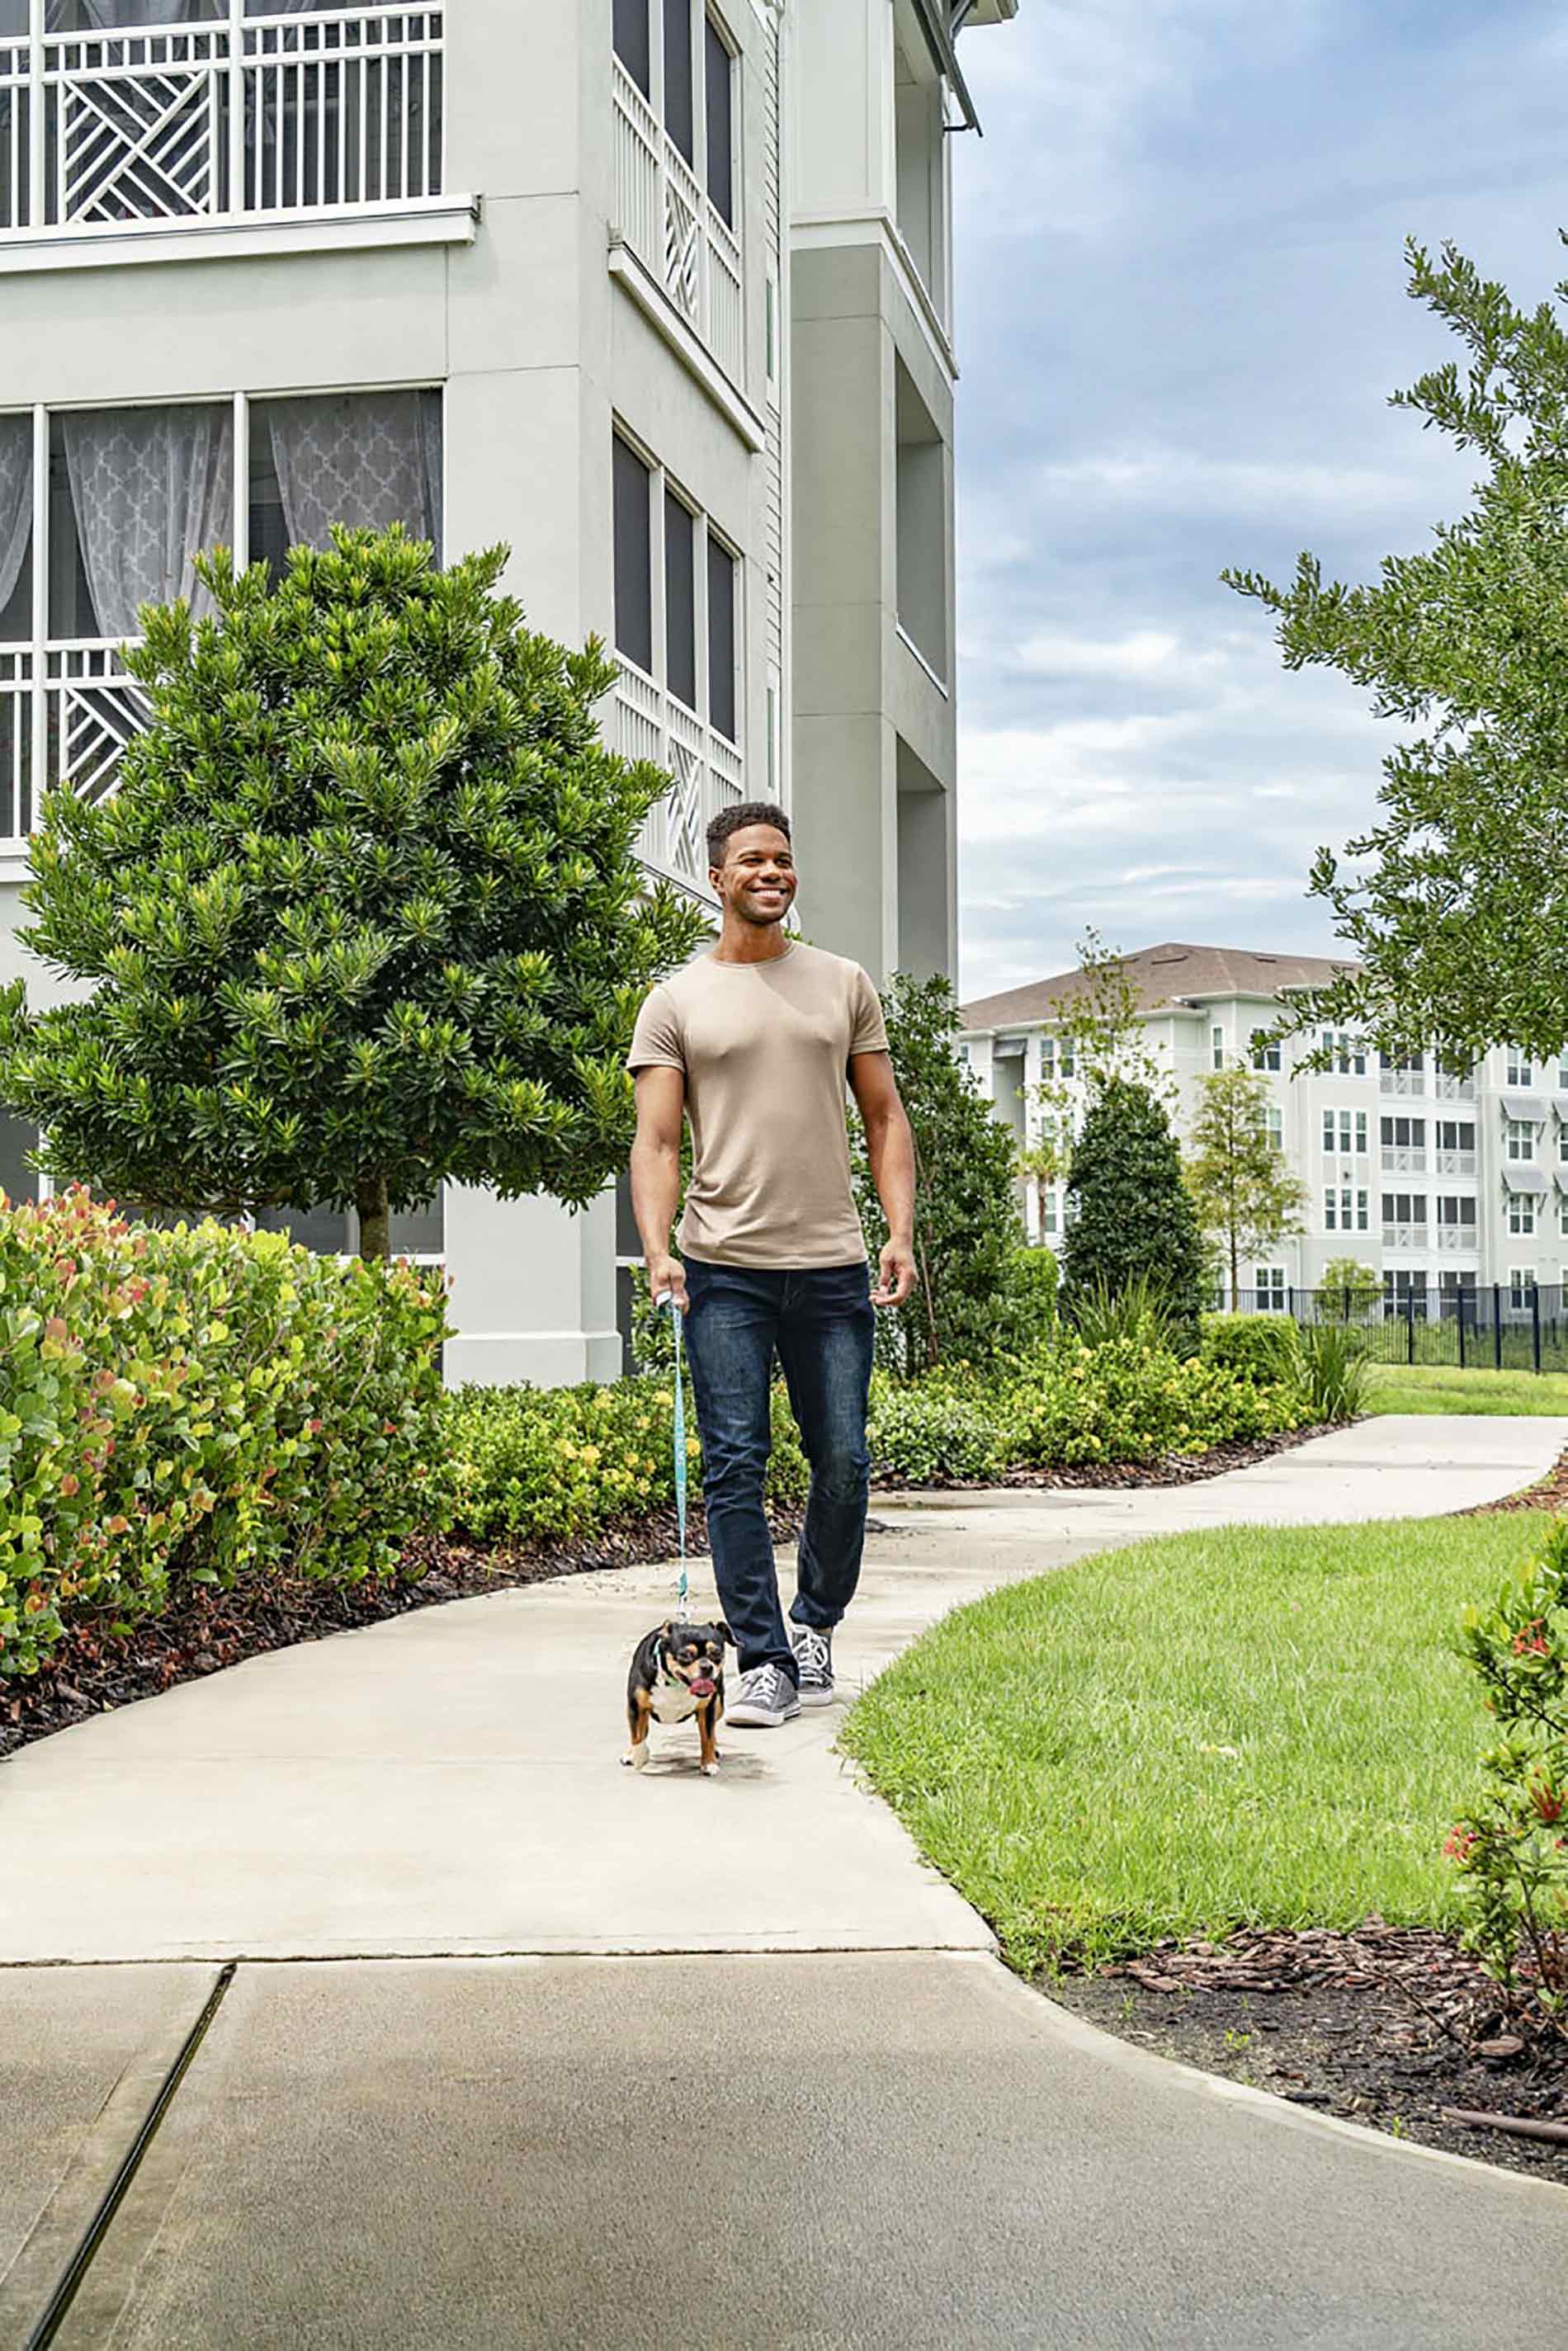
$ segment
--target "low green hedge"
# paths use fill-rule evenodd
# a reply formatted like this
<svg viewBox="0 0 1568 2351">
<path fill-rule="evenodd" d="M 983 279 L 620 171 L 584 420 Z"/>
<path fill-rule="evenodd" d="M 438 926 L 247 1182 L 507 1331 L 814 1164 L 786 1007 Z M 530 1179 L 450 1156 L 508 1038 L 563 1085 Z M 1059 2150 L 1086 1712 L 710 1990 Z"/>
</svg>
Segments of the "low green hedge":
<svg viewBox="0 0 1568 2351">
<path fill-rule="evenodd" d="M 1269 1384 L 1289 1384 L 1302 1376 L 1302 1349 L 1295 1321 L 1284 1315 L 1214 1313 L 1203 1318 L 1201 1352 L 1204 1359 L 1254 1382 Z"/>
<path fill-rule="evenodd" d="M 32 1673 L 77 1616 L 117 1622 L 160 1610 L 180 1579 L 226 1584 L 247 1573 L 278 1568 L 347 1583 L 390 1572 L 412 1527 L 441 1513 L 430 1495 L 440 1436 L 439 1348 L 445 1319 L 439 1290 L 412 1270 L 319 1258 L 278 1237 L 210 1224 L 164 1230 L 134 1227 L 80 1191 L 39 1207 L 0 1207 L 0 1676 Z"/>
<path fill-rule="evenodd" d="M 561 1389 L 465 1387 L 447 1399 L 444 1482 L 455 1524 L 476 1539 L 576 1539 L 606 1522 L 667 1505 L 674 1499 L 674 1398 L 671 1380 L 647 1376 Z M 783 1389 L 774 1388 L 768 1492 L 775 1501 L 797 1500 L 805 1494 L 809 1476 Z M 690 1498 L 701 1499 L 701 1447 L 688 1389 L 686 1448 Z"/>
</svg>

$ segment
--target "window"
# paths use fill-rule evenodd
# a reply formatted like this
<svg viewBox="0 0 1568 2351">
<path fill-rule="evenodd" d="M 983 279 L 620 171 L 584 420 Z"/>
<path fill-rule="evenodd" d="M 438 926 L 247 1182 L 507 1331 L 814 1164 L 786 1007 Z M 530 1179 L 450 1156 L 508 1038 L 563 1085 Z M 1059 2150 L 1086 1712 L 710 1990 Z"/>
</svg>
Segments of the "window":
<svg viewBox="0 0 1568 2351">
<path fill-rule="evenodd" d="M 769 393 L 776 403 L 779 386 L 779 288 L 775 267 L 769 263 L 765 282 L 764 326 L 765 329 L 765 376 Z"/>
<path fill-rule="evenodd" d="M 1511 1309 L 1516 1311 L 1526 1311 L 1530 1310 L 1536 1285 L 1533 1270 L 1525 1268 L 1511 1268 L 1508 1276 Z"/>
<path fill-rule="evenodd" d="M 1529 1087 L 1533 1081 L 1532 1061 L 1523 1048 L 1511 1045 L 1507 1048 L 1506 1071 L 1506 1082 L 1511 1086 Z"/>
<path fill-rule="evenodd" d="M 1211 1029 L 1211 1061 L 1213 1069 L 1221 1070 L 1224 1066 L 1224 1032 L 1220 1026 L 1216 1025 Z"/>
<path fill-rule="evenodd" d="M 663 0 L 664 119 L 666 131 L 688 164 L 695 166 L 695 86 L 691 0 Z"/>
<path fill-rule="evenodd" d="M 1273 1149 L 1278 1153 L 1283 1153 L 1282 1110 L 1279 1105 L 1264 1105 L 1264 1124 L 1265 1132 Z"/>
<path fill-rule="evenodd" d="M 1327 1188 L 1324 1193 L 1324 1227 L 1326 1231 L 1365 1232 L 1369 1229 L 1369 1193 L 1365 1190 L 1343 1186 Z"/>
<path fill-rule="evenodd" d="M 1059 1188 L 1054 1185 L 1044 1187 L 1041 1196 L 1041 1228 L 1044 1234 L 1054 1237 L 1060 1230 Z"/>
<path fill-rule="evenodd" d="M 766 789 L 768 799 L 777 801 L 779 794 L 782 768 L 781 729 L 781 678 L 776 666 L 769 664 L 766 687 Z"/>
<path fill-rule="evenodd" d="M 1342 1074 L 1366 1075 L 1366 1059 L 1364 1050 L 1354 1045 L 1347 1033 L 1325 1029 L 1321 1034 L 1321 1046 L 1324 1053 L 1333 1057 L 1332 1065 Z"/>
<path fill-rule="evenodd" d="M 713 525 L 618 433 L 612 442 L 615 626 L 617 650 L 649 678 L 659 674 L 674 704 L 709 723 L 714 731 L 738 747 L 740 739 L 739 620 L 739 560 Z"/>
<path fill-rule="evenodd" d="M 1366 1111 L 1325 1108 L 1322 1113 L 1322 1149 L 1326 1155 L 1365 1155 L 1367 1149 L 1368 1124 Z"/>
<path fill-rule="evenodd" d="M 645 98 L 652 99 L 652 47 L 650 36 L 649 0 L 613 0 L 613 48 L 615 54 Z"/>
<path fill-rule="evenodd" d="M 1568 1124 L 1560 1125 L 1558 1135 L 1558 1157 L 1560 1163 L 1568 1164 Z"/>
<path fill-rule="evenodd" d="M 1425 1318 L 1427 1290 L 1427 1275 L 1424 1270 L 1385 1270 L 1384 1273 L 1384 1291 L 1385 1310 L 1415 1312 Z"/>
<path fill-rule="evenodd" d="M 1262 1030 L 1255 1030 L 1252 1037 L 1251 1065 L 1255 1071 L 1279 1071 L 1281 1067 L 1281 1045 L 1277 1040 L 1265 1040 Z"/>
<path fill-rule="evenodd" d="M 1536 1228 L 1535 1199 L 1532 1195 L 1511 1192 L 1507 1195 L 1508 1229 L 1511 1236 L 1532 1236 Z"/>
<path fill-rule="evenodd" d="M 942 435 L 917 385 L 902 360 L 895 358 L 894 537 L 896 609 L 898 626 L 938 680 L 946 682 L 949 674 L 948 620 L 948 510 L 946 455 Z"/>
<path fill-rule="evenodd" d="M 1477 1222 L 1477 1204 L 1474 1198 L 1458 1196 L 1439 1196 L 1437 1205 L 1437 1221 L 1440 1227 L 1475 1230 Z"/>
<path fill-rule="evenodd" d="M 1404 1227 L 1425 1227 L 1427 1220 L 1427 1195 L 1386 1192 L 1382 1195 L 1382 1220 L 1385 1228 Z"/>
<path fill-rule="evenodd" d="M 1381 1120 L 1381 1141 L 1384 1148 L 1393 1147 L 1424 1149 L 1426 1142 L 1426 1123 L 1424 1119 L 1399 1115 L 1393 1116 L 1384 1115 Z"/>
<path fill-rule="evenodd" d="M 1049 1084 L 1071 1079 L 1075 1073 L 1075 1050 L 1071 1040 L 1043 1033 L 1040 1040 L 1041 1082 Z"/>
<path fill-rule="evenodd" d="M 38 1130 L 0 1108 L 0 1194 L 12 1204 L 36 1200 L 39 1196 L 39 1177 L 26 1164 L 27 1155 L 37 1147 Z"/>
<path fill-rule="evenodd" d="M 1474 1152 L 1476 1133 L 1474 1121 L 1439 1120 L 1437 1123 L 1437 1143 L 1438 1150 L 1450 1151 Z"/>
<path fill-rule="evenodd" d="M 439 549 L 442 541 L 442 394 L 413 388 L 286 399 L 156 403 L 138 407 L 0 415 L 0 646 L 28 647 L 26 659 L 0 653 L 0 837 L 21 838 L 32 829 L 39 786 L 64 778 L 97 795 L 110 786 L 121 748 L 139 726 L 146 700 L 126 679 L 117 648 L 139 634 L 139 607 L 188 596 L 199 616 L 208 601 L 193 569 L 196 554 L 219 542 L 278 573 L 290 543 L 326 546 L 331 522 L 381 528 L 395 521 Z M 47 465 L 42 490 L 43 545 L 32 547 L 34 450 Z M 32 585 L 36 564 L 47 584 L 43 637 L 35 643 Z M 47 674 L 52 687 L 37 726 L 34 696 Z M 61 724 L 62 685 L 70 688 L 70 705 Z"/>
<path fill-rule="evenodd" d="M 1568 1194 L 1561 1194 L 1557 1196 L 1559 1228 L 1560 1236 L 1568 1236 Z"/>
<path fill-rule="evenodd" d="M 1256 1269 L 1257 1306 L 1260 1311 L 1287 1311 L 1287 1290 L 1285 1270 L 1278 1267 L 1263 1268 Z"/>
<path fill-rule="evenodd" d="M 733 97 L 736 59 L 711 16 L 704 20 L 706 110 L 706 188 L 710 201 L 725 224 L 733 229 L 736 224 L 734 166 Z"/>
<path fill-rule="evenodd" d="M 1465 1301 L 1474 1309 L 1478 1278 L 1473 1270 L 1448 1270 L 1439 1275 L 1440 1311 L 1446 1316 L 1456 1316 L 1466 1312 Z"/>
<path fill-rule="evenodd" d="M 1568 1092 L 1568 1057 L 1561 1057 L 1558 1063 L 1556 1078 L 1556 1090 Z"/>
<path fill-rule="evenodd" d="M 711 725 L 732 743 L 737 740 L 737 568 L 736 559 L 710 529 L 707 538 L 707 601 L 709 714 Z"/>
<path fill-rule="evenodd" d="M 615 631 L 617 649 L 645 673 L 652 673 L 653 666 L 652 573 L 651 470 L 619 435 L 613 441 L 613 496 Z"/>
<path fill-rule="evenodd" d="M 1506 1158 L 1511 1163 L 1532 1163 L 1535 1156 L 1535 1127 L 1531 1121 L 1508 1118 L 1505 1122 Z"/>
</svg>

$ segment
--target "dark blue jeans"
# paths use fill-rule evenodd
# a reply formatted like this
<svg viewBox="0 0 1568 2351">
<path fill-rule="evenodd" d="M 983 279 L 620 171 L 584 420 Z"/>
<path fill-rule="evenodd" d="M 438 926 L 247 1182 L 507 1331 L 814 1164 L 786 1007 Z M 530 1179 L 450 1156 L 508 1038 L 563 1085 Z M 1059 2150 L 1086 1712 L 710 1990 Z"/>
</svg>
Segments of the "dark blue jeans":
<svg viewBox="0 0 1568 2351">
<path fill-rule="evenodd" d="M 764 1502 L 764 1481 L 770 1447 L 770 1375 L 776 1349 L 812 1476 L 798 1555 L 798 1587 L 790 1615 L 797 1623 L 826 1631 L 838 1624 L 855 1591 L 861 1569 L 869 1487 L 866 1417 L 874 1326 L 867 1263 L 794 1271 L 735 1268 L 688 1259 L 684 1259 L 690 1303 L 684 1332 L 704 1452 L 704 1494 L 716 1584 L 743 1670 L 771 1663 L 799 1679 L 783 1615 Z"/>
</svg>

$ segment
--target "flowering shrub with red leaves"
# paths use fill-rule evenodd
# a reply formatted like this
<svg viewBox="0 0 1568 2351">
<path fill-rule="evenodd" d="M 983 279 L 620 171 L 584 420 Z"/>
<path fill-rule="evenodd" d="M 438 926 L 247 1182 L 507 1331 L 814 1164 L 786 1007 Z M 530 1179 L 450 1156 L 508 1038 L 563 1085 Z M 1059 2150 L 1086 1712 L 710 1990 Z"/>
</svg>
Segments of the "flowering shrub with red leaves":
<svg viewBox="0 0 1568 2351">
<path fill-rule="evenodd" d="M 1490 1607 L 1468 1610 L 1456 1646 L 1483 1681 L 1487 1706 L 1507 1734 L 1483 1759 L 1484 1782 L 1477 1805 L 1452 1829 L 1443 1849 L 1460 1874 L 1470 1916 L 1468 1940 L 1512 2000 L 1568 2038 L 1568 1522 L 1555 1520 L 1537 1556 L 1518 1572 Z"/>
<path fill-rule="evenodd" d="M 413 1269 L 319 1258 L 282 1238 L 208 1223 L 167 1230 L 134 1226 L 79 1189 L 39 1206 L 0 1207 L 0 1676 L 32 1673 L 71 1620 L 91 1613 L 110 1624 L 161 1608 L 179 1578 L 225 1585 L 277 1566 L 344 1583 L 391 1572 L 412 1526 L 439 1520 L 440 1345 L 446 1322 L 439 1288 Z"/>
</svg>

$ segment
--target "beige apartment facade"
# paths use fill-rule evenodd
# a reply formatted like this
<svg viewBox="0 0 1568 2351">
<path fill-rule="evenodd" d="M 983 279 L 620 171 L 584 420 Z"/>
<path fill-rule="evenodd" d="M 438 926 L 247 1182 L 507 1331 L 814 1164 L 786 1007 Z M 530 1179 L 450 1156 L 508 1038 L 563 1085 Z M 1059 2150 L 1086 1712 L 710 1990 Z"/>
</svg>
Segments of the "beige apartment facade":
<svg viewBox="0 0 1568 2351">
<path fill-rule="evenodd" d="M 450 554 L 503 539 L 530 622 L 570 643 L 598 632 L 622 663 L 602 723 L 619 747 L 668 767 L 674 783 L 642 844 L 648 867 L 706 900 L 705 825 L 727 803 L 775 797 L 793 810 L 808 885 L 800 914 L 812 936 L 872 968 L 953 969 L 951 135 L 967 111 L 954 26 L 998 20 L 1011 5 L 942 9 L 925 0 L 450 0 L 430 7 L 288 0 L 0 0 L 0 978 L 24 970 L 37 1001 L 50 988 L 16 939 L 28 831 L 49 784 L 106 793 L 141 706 L 119 657 L 141 602 L 188 592 L 197 548 L 221 540 L 260 560 L 339 520 L 406 523 Z M 455 1379 L 558 1381 L 613 1374 L 622 1359 L 632 1237 L 613 1187 L 583 1214 L 453 1186 L 394 1237 L 452 1275 Z M 0 1186 L 26 1191 L 28 1134 L 0 1117 Z M 317 1216 L 299 1228 L 319 1247 L 351 1246 L 348 1221 Z M 860 162 L 845 170 L 843 110 L 853 102 Z"/>
</svg>

